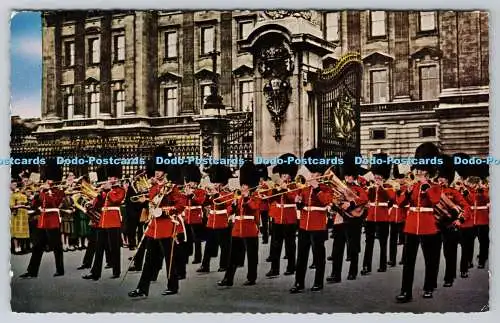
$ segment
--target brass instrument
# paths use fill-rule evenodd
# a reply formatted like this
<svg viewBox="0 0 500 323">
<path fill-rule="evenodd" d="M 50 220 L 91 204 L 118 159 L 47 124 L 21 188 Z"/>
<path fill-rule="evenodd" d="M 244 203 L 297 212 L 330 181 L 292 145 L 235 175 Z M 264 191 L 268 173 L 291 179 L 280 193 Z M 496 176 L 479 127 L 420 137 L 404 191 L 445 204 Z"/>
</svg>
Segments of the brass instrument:
<svg viewBox="0 0 500 323">
<path fill-rule="evenodd" d="M 306 180 L 304 176 L 302 175 L 297 175 L 294 180 L 293 182 L 287 184 L 287 189 L 281 192 L 269 196 L 265 196 L 261 198 L 263 199 L 267 199 L 282 195 L 287 193 L 304 189 L 307 185 L 305 184 L 310 181 L 325 177 L 326 176 L 322 176 L 312 179 Z M 297 187 L 293 189 L 289 189 L 289 186 L 293 186 L 291 185 L 296 185 Z M 272 189 L 281 188 L 280 184 L 278 187 Z M 325 183 L 323 182 L 319 181 L 321 182 L 319 183 Z"/>
<path fill-rule="evenodd" d="M 95 187 L 88 183 L 82 183 L 81 185 L 80 192 L 73 195 L 71 198 L 73 202 L 74 206 L 86 214 L 93 222 L 98 223 L 100 219 L 100 214 L 93 206 L 92 201 L 99 195 L 98 191 Z"/>
<path fill-rule="evenodd" d="M 134 203 L 140 202 L 140 200 L 144 197 L 148 200 L 149 191 L 152 187 L 151 182 L 146 178 L 148 177 L 141 175 L 137 175 L 131 183 L 131 185 L 133 189 L 138 195 L 130 197 L 130 201 Z"/>
<path fill-rule="evenodd" d="M 446 194 L 442 193 L 438 204 L 434 206 L 434 215 L 439 224 L 445 225 L 453 223 L 456 220 L 463 219 L 463 212 L 462 208 L 454 203 Z M 453 214 L 454 209 L 457 215 Z"/>
<path fill-rule="evenodd" d="M 242 195 L 241 191 L 242 190 L 238 189 L 233 193 L 233 198 L 230 200 L 234 201 L 241 199 Z M 218 202 L 214 202 L 217 200 L 225 198 L 227 196 L 222 196 L 224 197 L 219 197 L 215 199 L 213 204 L 215 205 L 219 205 L 226 204 L 229 200 L 229 199 L 224 200 L 226 201 Z"/>
<path fill-rule="evenodd" d="M 365 212 L 367 206 L 364 204 L 358 206 L 352 210 L 344 210 L 334 204 L 339 204 L 346 202 L 350 202 L 355 200 L 358 196 L 351 190 L 347 184 L 342 181 L 332 172 L 330 175 L 331 179 L 328 181 L 331 183 L 330 187 L 333 191 L 334 199 L 333 205 L 335 206 L 336 211 L 340 213 L 340 215 L 349 218 L 360 218 Z"/>
</svg>

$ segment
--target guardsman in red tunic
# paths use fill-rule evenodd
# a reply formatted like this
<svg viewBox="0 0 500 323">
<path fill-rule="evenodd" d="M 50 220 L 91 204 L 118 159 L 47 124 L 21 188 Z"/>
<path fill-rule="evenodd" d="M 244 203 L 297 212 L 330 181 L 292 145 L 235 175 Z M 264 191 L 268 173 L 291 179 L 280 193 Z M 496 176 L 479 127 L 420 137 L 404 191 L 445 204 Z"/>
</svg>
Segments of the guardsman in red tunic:
<svg viewBox="0 0 500 323">
<path fill-rule="evenodd" d="M 146 240 L 146 253 L 145 260 L 141 276 L 136 289 L 128 293 L 129 297 L 135 298 L 148 296 L 151 281 L 155 280 L 157 275 L 161 260 L 164 259 L 167 276 L 167 288 L 161 295 L 173 295 L 178 293 L 179 283 L 177 271 L 178 267 L 175 263 L 179 258 L 175 257 L 178 229 L 182 224 L 179 220 L 178 216 L 183 210 L 183 205 L 179 203 L 178 190 L 172 182 L 166 180 L 165 176 L 168 171 L 167 178 L 171 178 L 177 176 L 172 173 L 181 171 L 178 167 L 166 166 L 158 163 L 155 167 L 155 175 L 156 181 L 149 193 L 149 206 L 150 222 L 145 232 Z M 155 157 L 163 157 L 167 156 L 165 147 L 158 147 L 155 153 Z"/>
<path fill-rule="evenodd" d="M 280 175 L 281 185 L 278 189 L 273 189 L 269 195 L 277 195 L 268 199 L 270 206 L 269 214 L 273 220 L 270 252 L 271 262 L 271 269 L 265 276 L 270 277 L 278 276 L 280 273 L 280 268 L 281 252 L 284 241 L 285 244 L 285 253 L 288 263 L 284 275 L 292 275 L 295 273 L 296 261 L 296 244 L 297 222 L 297 211 L 295 201 L 296 196 L 300 193 L 297 189 L 297 183 L 290 183 L 296 176 L 298 169 L 298 165 L 288 162 L 289 158 L 298 159 L 294 154 L 284 154 L 278 158 L 284 162 L 273 167 L 273 173 L 277 173 Z"/>
<path fill-rule="evenodd" d="M 36 238 L 28 268 L 26 272 L 19 277 L 24 278 L 37 277 L 42 257 L 47 245 L 53 250 L 55 258 L 56 270 L 54 277 L 64 275 L 63 253 L 60 229 L 60 212 L 59 208 L 65 197 L 64 192 L 53 186 L 54 182 L 59 182 L 62 178 L 62 170 L 55 160 L 49 160 L 45 171 L 46 183 L 43 185 L 39 194 L 39 198 L 34 200 L 33 208 L 38 209 L 40 213 L 38 220 L 36 232 Z"/>
<path fill-rule="evenodd" d="M 89 219 L 90 231 L 88 237 L 88 244 L 82 261 L 82 265 L 76 269 L 78 270 L 89 269 L 93 266 L 92 265 L 96 249 L 97 241 L 97 223 Z M 82 180 L 82 183 L 91 184 L 89 178 L 85 175 Z M 107 262 L 109 262 L 109 253 L 106 248 L 105 253 Z"/>
<path fill-rule="evenodd" d="M 330 189 L 327 185 L 319 183 L 316 179 L 326 171 L 327 167 L 320 164 L 324 158 L 319 150 L 315 148 L 305 152 L 304 158 L 312 162 L 305 165 L 311 173 L 306 187 L 300 191 L 296 198 L 297 208 L 301 211 L 300 215 L 298 245 L 298 251 L 295 281 L 294 287 L 290 289 L 290 293 L 299 293 L 303 291 L 305 287 L 305 279 L 310 248 L 312 248 L 314 263 L 316 267 L 314 284 L 311 290 L 313 292 L 322 290 L 324 281 L 326 256 L 325 242 L 328 238 L 327 224 L 328 220 L 327 207 L 333 200 L 333 196 Z"/>
<path fill-rule="evenodd" d="M 334 221 L 334 240 L 332 250 L 332 273 L 326 280 L 332 283 L 337 283 L 341 281 L 341 277 L 344 252 L 346 245 L 348 246 L 347 250 L 350 261 L 349 273 L 347 279 L 350 280 L 355 280 L 358 273 L 358 263 L 361 239 L 361 229 L 363 216 L 343 216 L 338 213 L 342 210 L 336 210 Z M 356 179 L 361 168 L 356 165 L 354 155 L 350 154 L 346 154 L 343 159 L 342 171 L 346 184 L 352 192 L 356 194 L 357 198 L 351 202 L 338 206 L 344 211 L 349 214 L 349 210 L 353 210 L 368 203 L 368 197 L 364 189 L 356 183 Z"/>
<path fill-rule="evenodd" d="M 110 259 L 108 259 L 112 268 L 113 274 L 111 278 L 115 279 L 120 277 L 121 269 L 121 221 L 122 219 L 120 206 L 125 198 L 126 193 L 117 180 L 121 177 L 121 166 L 115 165 L 106 167 L 108 181 L 102 186 L 98 196 L 96 197 L 94 207 L 99 210 L 101 215 L 97 227 L 97 242 L 94 262 L 90 273 L 81 278 L 86 279 L 99 280 L 102 272 L 102 265 L 105 249 L 108 248 Z"/>
<path fill-rule="evenodd" d="M 401 303 L 411 302 L 416 259 L 419 245 L 421 244 L 425 262 L 424 298 L 432 298 L 433 289 L 437 287 L 437 278 L 439 266 L 440 250 L 441 239 L 434 214 L 434 206 L 439 203 L 441 195 L 441 190 L 439 186 L 431 183 L 430 178 L 434 176 L 436 170 L 434 165 L 419 164 L 415 164 L 417 183 L 408 188 L 404 198 L 400 202 L 398 206 L 403 207 L 409 204 L 410 207 L 408 212 L 404 230 L 406 235 L 405 240 L 405 257 L 404 261 L 401 294 L 396 297 L 396 300 Z M 423 161 L 439 156 L 439 150 L 433 143 L 424 143 L 417 148 L 415 158 L 419 159 Z"/>
<path fill-rule="evenodd" d="M 454 217 L 454 221 L 448 221 L 439 223 L 443 240 L 443 249 L 446 267 L 445 266 L 444 287 L 451 287 L 456 277 L 457 265 L 457 254 L 458 244 L 460 240 L 460 233 L 459 229 L 462 225 L 467 223 L 470 216 L 470 207 L 459 191 L 449 185 L 454 181 L 455 173 L 455 169 L 452 157 L 446 155 L 442 155 L 443 164 L 438 167 L 438 174 L 437 176 L 438 182 L 441 188 L 441 194 L 445 195 L 456 205 L 462 210 L 456 209 L 450 211 Z"/>
<path fill-rule="evenodd" d="M 377 235 L 380 248 L 380 258 L 378 272 L 385 272 L 387 269 L 387 246 L 389 231 L 389 210 L 395 202 L 395 192 L 391 186 L 382 182 L 390 177 L 391 166 L 387 162 L 387 155 L 384 153 L 374 155 L 378 161 L 382 161 L 385 163 L 372 165 L 371 170 L 374 175 L 375 184 L 368 189 L 368 197 L 370 201 L 369 205 L 368 214 L 366 221 L 366 242 L 363 263 L 363 269 L 360 275 L 366 275 L 371 272 L 375 235 Z"/>
<path fill-rule="evenodd" d="M 474 239 L 477 235 L 479 242 L 478 268 L 483 269 L 488 259 L 489 245 L 490 242 L 489 237 L 489 227 L 490 205 L 489 188 L 488 184 L 489 170 L 489 164 L 482 164 L 476 166 L 475 170 L 476 174 L 481 180 L 478 184 L 473 187 L 473 203 L 471 202 L 473 206 L 472 214 L 474 221 Z M 472 241 L 470 255 L 470 266 L 473 266 L 472 263 L 474 251 L 474 241 Z"/>
<path fill-rule="evenodd" d="M 219 272 L 224 272 L 227 268 L 229 260 L 230 245 L 231 239 L 231 232 L 229 226 L 229 212 L 233 197 L 233 193 L 226 189 L 228 181 L 232 176 L 231 170 L 227 167 L 223 165 L 214 165 L 207 170 L 211 182 L 213 186 L 212 191 L 208 197 L 206 204 L 209 208 L 208 218 L 206 228 L 207 239 L 206 243 L 201 267 L 196 272 L 206 273 L 210 272 L 210 258 L 217 257 L 219 246 L 221 250 L 219 261 Z"/>
<path fill-rule="evenodd" d="M 262 235 L 262 244 L 268 244 L 269 240 L 269 232 L 270 234 L 269 224 L 270 220 L 269 215 L 269 205 L 268 201 L 261 200 L 261 204 L 260 216 L 261 222 L 260 231 Z M 258 175 L 260 179 L 259 184 L 259 189 L 269 188 L 267 185 L 267 181 L 271 179 L 269 178 L 267 166 L 263 164 L 258 164 L 257 169 Z"/>
<path fill-rule="evenodd" d="M 406 207 L 400 208 L 397 203 L 399 198 L 403 196 L 403 198 L 406 191 L 405 178 L 405 173 L 400 171 L 399 169 L 401 165 L 395 164 L 393 168 L 393 173 L 394 179 L 398 186 L 394 188 L 395 190 L 395 202 L 389 210 L 390 235 L 389 240 L 389 258 L 388 265 L 395 268 L 397 261 L 397 248 L 400 239 L 403 232 L 404 226 L 404 221 L 408 208 Z"/>
<path fill-rule="evenodd" d="M 241 197 L 236 194 L 231 205 L 234 221 L 231 234 L 232 235 L 230 257 L 229 265 L 225 273 L 223 280 L 216 283 L 220 286 L 232 286 L 237 267 L 244 262 L 245 252 L 247 256 L 248 264 L 247 281 L 242 285 L 247 286 L 255 285 L 257 277 L 258 253 L 258 240 L 260 219 L 260 199 L 255 189 L 259 182 L 259 174 L 255 165 L 251 162 L 247 162 L 240 167 L 239 177 L 241 188 Z"/>
<path fill-rule="evenodd" d="M 206 191 L 198 188 L 201 178 L 201 173 L 199 167 L 193 164 L 188 164 L 183 167 L 183 176 L 185 184 L 180 196 L 185 207 L 183 213 L 187 237 L 187 256 L 193 255 L 194 250 L 194 257 L 193 264 L 200 264 L 202 259 L 201 238 L 204 229 L 203 220 L 203 206 L 206 199 Z"/>
</svg>

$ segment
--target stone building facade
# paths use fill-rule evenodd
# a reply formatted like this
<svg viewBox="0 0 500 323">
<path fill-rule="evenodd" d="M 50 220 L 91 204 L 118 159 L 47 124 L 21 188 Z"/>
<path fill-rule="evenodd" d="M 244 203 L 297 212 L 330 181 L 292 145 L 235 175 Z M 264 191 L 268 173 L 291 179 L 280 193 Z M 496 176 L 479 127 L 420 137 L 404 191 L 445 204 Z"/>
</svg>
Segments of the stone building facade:
<svg viewBox="0 0 500 323">
<path fill-rule="evenodd" d="M 36 132 L 39 148 L 54 152 L 54 147 L 67 145 L 69 155 L 78 147 L 123 149 L 116 154 L 134 154 L 129 148 L 170 141 L 182 155 L 199 155 L 204 141 L 197 118 L 201 115 L 214 76 L 212 55 L 216 55 L 216 68 L 218 88 L 234 131 L 229 131 L 227 156 L 270 156 L 289 151 L 300 155 L 307 149 L 319 144 L 317 136 L 317 101 L 311 91 L 315 74 L 337 63 L 343 55 L 354 52 L 360 54 L 363 66 L 361 89 L 361 153 L 369 155 L 379 150 L 401 156 L 412 154 L 416 146 L 423 141 L 435 141 L 447 154 L 467 150 L 471 155 L 483 156 L 488 153 L 488 110 L 489 76 L 488 15 L 484 12 L 344 11 L 340 12 L 230 11 L 165 12 L 160 11 L 63 11 L 43 13 L 43 66 L 42 119 Z M 281 37 L 290 57 L 290 71 L 285 77 L 291 88 L 290 105 L 283 113 L 284 123 L 281 127 L 281 138 L 273 142 L 272 122 L 266 107 L 265 81 L 258 49 L 269 33 Z"/>
</svg>

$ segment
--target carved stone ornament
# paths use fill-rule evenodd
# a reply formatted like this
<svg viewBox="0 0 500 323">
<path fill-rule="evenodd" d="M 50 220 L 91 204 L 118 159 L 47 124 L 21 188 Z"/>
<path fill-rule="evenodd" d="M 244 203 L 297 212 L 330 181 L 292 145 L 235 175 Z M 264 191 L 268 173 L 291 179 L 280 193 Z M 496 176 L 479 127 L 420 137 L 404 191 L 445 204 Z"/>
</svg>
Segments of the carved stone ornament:
<svg viewBox="0 0 500 323">
<path fill-rule="evenodd" d="M 262 49 L 259 56 L 258 69 L 261 74 L 266 81 L 263 90 L 266 100 L 266 106 L 271 115 L 272 121 L 275 127 L 275 132 L 274 137 L 278 143 L 281 139 L 281 125 L 284 119 L 290 101 L 289 97 L 291 92 L 291 87 L 288 78 L 292 73 L 294 68 L 292 54 L 283 42 L 280 46 L 274 44 Z"/>
<path fill-rule="evenodd" d="M 309 11 L 303 11 L 283 10 L 267 10 L 263 12 L 263 17 L 266 18 L 274 20 L 281 19 L 288 17 L 294 17 L 301 18 L 305 19 L 309 21 L 312 21 L 312 13 Z"/>
<path fill-rule="evenodd" d="M 347 93 L 343 93 L 339 98 L 339 100 L 336 105 L 336 107 L 333 111 L 334 116 L 333 125 L 334 132 L 336 137 L 341 139 L 350 140 L 352 135 L 355 133 L 355 127 L 356 113 L 353 107 L 353 100 Z"/>
</svg>

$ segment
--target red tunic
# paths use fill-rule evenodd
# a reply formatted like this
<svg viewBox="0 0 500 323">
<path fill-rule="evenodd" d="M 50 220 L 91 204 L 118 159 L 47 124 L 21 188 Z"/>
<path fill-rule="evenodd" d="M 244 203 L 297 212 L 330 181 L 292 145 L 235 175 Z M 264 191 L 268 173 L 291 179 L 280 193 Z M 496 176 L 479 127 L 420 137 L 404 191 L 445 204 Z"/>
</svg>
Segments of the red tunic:
<svg viewBox="0 0 500 323">
<path fill-rule="evenodd" d="M 319 191 L 317 194 L 311 186 L 304 188 L 300 193 L 304 207 L 301 211 L 300 216 L 300 228 L 307 231 L 318 231 L 327 230 L 327 210 L 326 206 L 333 202 L 333 196 L 330 188 L 323 184 L 319 184 Z"/>
<path fill-rule="evenodd" d="M 178 227 L 182 227 L 181 223 L 176 224 L 171 218 L 182 212 L 183 208 L 178 193 L 177 188 L 173 188 L 171 192 L 167 195 L 164 195 L 163 198 L 157 207 L 162 209 L 164 213 L 168 213 L 170 216 L 163 215 L 159 217 L 153 217 L 145 233 L 147 237 L 155 239 L 172 238 L 176 233 L 180 233 Z M 164 185 L 155 184 L 151 189 L 149 194 L 150 207 L 154 199 L 160 192 L 163 189 Z M 167 188 L 164 193 L 167 193 Z"/>
<path fill-rule="evenodd" d="M 456 189 L 448 187 L 441 187 L 441 193 L 446 195 L 453 203 L 461 207 L 463 211 L 464 223 L 460 225 L 461 228 L 465 228 L 472 227 L 473 225 L 470 206 L 460 193 Z"/>
<path fill-rule="evenodd" d="M 212 229 L 224 229 L 228 227 L 229 216 L 233 199 L 234 194 L 231 192 L 220 192 L 218 198 L 210 198 L 209 201 L 210 208 L 206 227 Z M 221 203 L 217 205 L 216 203 Z"/>
<path fill-rule="evenodd" d="M 489 223 L 490 203 L 489 190 L 484 188 L 482 192 L 477 192 L 477 190 L 469 189 L 469 193 L 465 200 L 470 204 L 471 214 L 470 220 L 473 226 L 482 225 L 488 225 Z"/>
<path fill-rule="evenodd" d="M 251 196 L 247 197 L 242 197 L 236 201 L 236 207 L 234 208 L 236 211 L 234 215 L 234 223 L 232 229 L 232 236 L 241 238 L 252 237 L 258 237 L 259 232 L 260 216 L 260 199 L 255 191 Z"/>
<path fill-rule="evenodd" d="M 270 202 L 269 200 L 261 200 L 260 203 L 260 211 L 269 211 L 270 205 L 269 206 Z M 268 183 L 263 183 L 259 189 L 264 190 L 268 190 L 269 188 L 270 187 L 266 184 Z"/>
<path fill-rule="evenodd" d="M 125 198 L 126 193 L 124 189 L 120 187 L 113 187 L 110 191 L 106 192 L 100 192 L 101 196 L 99 198 L 104 200 L 103 206 L 101 210 L 101 216 L 97 227 L 102 229 L 117 228 L 121 228 L 121 211 L 120 206 Z"/>
<path fill-rule="evenodd" d="M 377 222 L 389 222 L 389 202 L 394 203 L 395 199 L 395 193 L 393 189 L 390 185 L 384 184 L 383 187 L 377 187 L 379 188 L 371 187 L 368 190 L 368 196 L 370 203 L 369 202 L 368 216 L 366 221 Z"/>
<path fill-rule="evenodd" d="M 186 224 L 202 224 L 203 220 L 202 216 L 203 214 L 203 205 L 206 198 L 206 191 L 201 189 L 195 189 L 192 197 L 189 197 L 184 194 L 179 194 L 180 202 L 184 207 L 184 211 L 183 213 Z"/>
<path fill-rule="evenodd" d="M 56 229 L 60 228 L 60 214 L 59 207 L 65 197 L 65 195 L 63 191 L 56 188 L 50 188 L 51 193 L 42 191 L 40 194 L 40 198 L 35 200 L 33 206 L 35 208 L 40 208 L 41 213 L 38 219 L 37 228 L 42 229 Z"/>
<path fill-rule="evenodd" d="M 405 198 L 405 193 L 407 189 L 407 186 L 403 185 L 401 185 L 400 191 L 395 193 L 395 202 L 389 211 L 389 222 L 396 223 L 400 223 L 404 222 L 408 211 L 408 207 L 400 207 L 398 206 L 399 202 Z"/>
<path fill-rule="evenodd" d="M 271 204 L 269 210 L 269 214 L 273 219 L 275 224 L 297 224 L 297 212 L 296 207 L 295 198 L 299 193 L 298 189 L 295 191 L 289 192 L 270 198 L 269 200 Z M 297 187 L 293 184 L 288 187 L 291 191 Z"/>
<path fill-rule="evenodd" d="M 368 198 L 367 194 L 363 188 L 353 183 L 346 183 L 350 190 L 357 195 L 357 197 L 353 202 L 355 203 L 356 207 L 364 204 L 368 203 Z M 334 225 L 344 224 L 344 218 L 340 215 L 337 213 L 335 213 L 334 218 Z"/>
<path fill-rule="evenodd" d="M 429 184 L 431 187 L 425 192 L 421 193 L 421 183 L 416 183 L 412 188 L 411 193 L 405 193 L 404 198 L 400 199 L 398 206 L 401 207 L 408 205 L 410 205 L 405 223 L 404 232 L 409 234 L 424 235 L 429 235 L 438 233 L 438 228 L 436 224 L 436 219 L 434 216 L 434 206 L 440 202 L 441 190 L 439 186 L 434 184 Z"/>
</svg>

